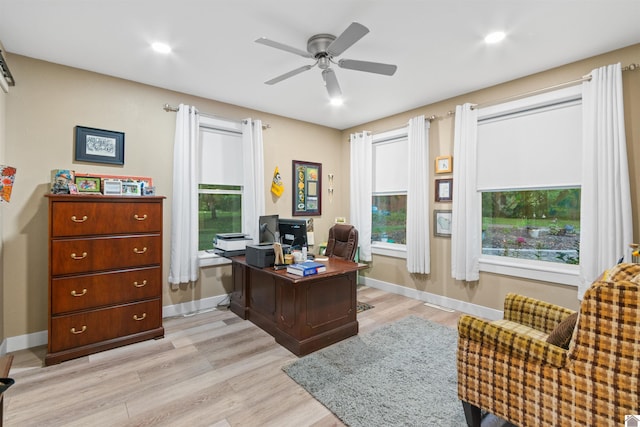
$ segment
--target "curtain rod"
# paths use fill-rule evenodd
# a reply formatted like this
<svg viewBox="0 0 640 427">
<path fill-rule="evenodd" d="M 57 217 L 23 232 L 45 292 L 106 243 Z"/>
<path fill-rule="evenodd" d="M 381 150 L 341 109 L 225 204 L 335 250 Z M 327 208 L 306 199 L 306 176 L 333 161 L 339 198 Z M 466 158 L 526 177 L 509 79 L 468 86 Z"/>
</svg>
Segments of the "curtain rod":
<svg viewBox="0 0 640 427">
<path fill-rule="evenodd" d="M 472 105 L 472 109 L 490 106 L 509 101 L 515 100 L 542 93 L 562 88 L 576 85 L 591 80 L 591 75 L 588 74 L 579 79 L 574 80 L 543 88 L 531 91 L 525 93 L 483 103 Z M 632 63 L 622 68 L 622 71 L 633 71 L 640 70 L 640 64 Z"/>
<path fill-rule="evenodd" d="M 236 121 L 240 122 L 240 120 L 231 119 L 216 115 L 198 112 L 200 115 L 214 118 L 218 118 L 226 120 Z M 166 103 L 165 103 L 163 107 L 163 109 L 167 112 L 176 112 L 180 109 L 177 107 L 171 106 L 170 104 Z M 270 124 L 263 124 L 262 127 L 263 130 L 269 129 L 271 128 Z"/>
</svg>

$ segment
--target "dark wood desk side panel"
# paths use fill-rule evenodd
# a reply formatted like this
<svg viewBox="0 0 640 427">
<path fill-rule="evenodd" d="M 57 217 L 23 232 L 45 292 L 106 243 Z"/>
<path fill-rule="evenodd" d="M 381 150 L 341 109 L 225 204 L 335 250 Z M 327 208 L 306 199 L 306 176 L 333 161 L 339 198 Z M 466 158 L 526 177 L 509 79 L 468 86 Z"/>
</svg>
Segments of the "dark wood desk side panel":
<svg viewBox="0 0 640 427">
<path fill-rule="evenodd" d="M 247 319 L 248 304 L 247 295 L 248 288 L 246 281 L 247 267 L 240 263 L 234 261 L 232 264 L 232 277 L 233 289 L 230 298 L 230 310 L 243 319 Z"/>
</svg>

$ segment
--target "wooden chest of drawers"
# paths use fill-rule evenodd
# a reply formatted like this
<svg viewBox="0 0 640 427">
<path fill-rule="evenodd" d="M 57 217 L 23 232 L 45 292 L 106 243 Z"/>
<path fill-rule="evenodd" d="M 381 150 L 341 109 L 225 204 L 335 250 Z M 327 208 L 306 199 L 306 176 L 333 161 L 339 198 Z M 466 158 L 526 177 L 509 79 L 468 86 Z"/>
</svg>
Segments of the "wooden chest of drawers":
<svg viewBox="0 0 640 427">
<path fill-rule="evenodd" d="M 163 337 L 162 314 L 162 217 L 163 197 L 90 196 L 86 195 L 47 195 L 49 202 L 49 311 L 47 365 L 147 339 Z"/>
</svg>

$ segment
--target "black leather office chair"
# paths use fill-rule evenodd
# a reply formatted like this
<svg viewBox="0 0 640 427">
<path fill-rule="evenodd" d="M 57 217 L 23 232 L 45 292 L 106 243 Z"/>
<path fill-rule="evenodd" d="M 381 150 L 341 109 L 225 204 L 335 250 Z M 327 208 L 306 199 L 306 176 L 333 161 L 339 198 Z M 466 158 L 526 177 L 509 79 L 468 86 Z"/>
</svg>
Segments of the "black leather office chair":
<svg viewBox="0 0 640 427">
<path fill-rule="evenodd" d="M 354 261 L 358 246 L 358 231 L 353 225 L 345 224 L 336 224 L 330 228 L 325 255 L 331 257 Z"/>
</svg>

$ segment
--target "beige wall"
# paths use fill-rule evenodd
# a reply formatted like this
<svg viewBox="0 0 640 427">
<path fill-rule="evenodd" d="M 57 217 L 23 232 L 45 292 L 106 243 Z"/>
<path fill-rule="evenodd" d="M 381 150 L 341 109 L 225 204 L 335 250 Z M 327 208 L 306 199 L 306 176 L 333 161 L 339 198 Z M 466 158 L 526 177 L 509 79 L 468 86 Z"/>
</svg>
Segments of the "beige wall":
<svg viewBox="0 0 640 427">
<path fill-rule="evenodd" d="M 577 309 L 577 291 L 575 287 L 515 278 L 482 272 L 478 283 L 465 283 L 451 279 L 450 239 L 431 237 L 431 275 L 413 275 L 406 272 L 406 260 L 375 255 L 370 269 L 363 272 L 364 276 L 422 291 L 500 310 L 506 293 L 515 292 L 543 299 Z M 454 116 L 449 114 L 458 105 L 465 103 L 485 103 L 578 79 L 598 67 L 619 62 L 623 65 L 640 62 L 640 44 L 565 66 L 419 108 L 414 110 L 348 129 L 343 132 L 343 140 L 346 141 L 350 133 L 366 130 L 376 133 L 406 125 L 409 118 L 422 114 L 429 116 L 435 115 L 439 118 L 431 123 L 430 137 L 430 158 L 453 153 Z M 640 162 L 640 119 L 640 71 L 623 71 L 623 82 L 627 144 L 629 160 L 634 223 L 637 223 L 640 201 L 637 195 L 640 178 L 637 173 Z M 449 209 L 451 204 L 432 202 L 430 209 Z M 348 143 L 343 145 L 343 156 L 349 157 Z M 640 230 L 636 227 L 633 241 L 638 241 Z M 433 168 L 429 181 L 434 182 Z"/>
<path fill-rule="evenodd" d="M 161 105 L 185 103 L 197 106 L 201 111 L 235 119 L 251 117 L 269 124 L 271 128 L 264 132 L 266 213 L 289 217 L 291 213 L 291 163 L 292 159 L 319 162 L 323 165 L 323 216 L 314 218 L 317 243 L 326 240 L 327 231 L 336 216 L 349 216 L 349 155 L 348 136 L 351 132 L 364 129 L 379 132 L 404 125 L 409 118 L 418 114 L 442 116 L 432 123 L 430 134 L 430 157 L 453 153 L 453 118 L 447 114 L 458 104 L 469 102 L 481 103 L 576 79 L 598 66 L 619 62 L 624 65 L 640 61 L 640 44 L 625 49 L 400 114 L 340 132 L 340 131 L 106 76 L 10 54 L 11 69 L 17 83 L 6 97 L 6 138 L 4 159 L 19 170 L 11 204 L 2 206 L 1 219 L 4 259 L 0 281 L 4 281 L 4 300 L 0 307 L 0 316 L 4 310 L 4 337 L 12 337 L 47 330 L 47 213 L 44 195 L 48 192 L 51 169 L 68 168 L 81 172 L 152 176 L 159 194 L 165 195 L 165 280 L 168 272 L 173 134 L 176 114 L 164 112 Z M 545 299 L 571 307 L 577 307 L 575 288 L 483 273 L 479 282 L 471 285 L 450 279 L 450 239 L 432 239 L 431 275 L 424 276 L 407 274 L 404 260 L 374 256 L 372 268 L 362 273 L 367 277 L 500 310 L 504 294 L 513 291 Z M 77 125 L 122 131 L 126 133 L 125 166 L 119 167 L 73 163 L 73 128 Z M 637 167 L 640 151 L 636 146 L 640 137 L 640 72 L 624 72 L 625 103 L 634 215 L 637 219 L 639 209 Z M 172 291 L 165 281 L 163 295 L 164 306 L 224 294 L 230 290 L 230 267 L 210 267 L 203 269 L 199 283 Z M 278 165 L 287 189 L 280 199 L 273 198 L 268 190 L 274 167 Z M 335 193 L 332 201 L 326 196 L 327 173 L 335 175 Z M 451 205 L 432 203 L 431 209 L 446 208 Z M 0 130 L 0 150 L 3 142 Z"/>
<path fill-rule="evenodd" d="M 175 128 L 175 113 L 167 113 L 161 107 L 166 103 L 176 106 L 182 103 L 194 105 L 202 112 L 234 119 L 251 117 L 269 124 L 271 128 L 264 132 L 265 160 L 265 192 L 269 191 L 273 170 L 278 164 L 286 187 L 285 194 L 277 200 L 267 195 L 266 214 L 276 213 L 284 217 L 291 217 L 291 160 L 321 162 L 325 171 L 340 171 L 344 169 L 340 157 L 340 132 L 332 129 L 106 76 L 15 55 L 9 55 L 12 73 L 18 82 L 8 95 L 6 103 L 7 133 L 6 160 L 18 168 L 18 177 L 9 210 L 3 205 L 4 249 L 5 257 L 3 265 L 5 337 L 12 337 L 47 330 L 47 204 L 44 196 L 49 190 L 51 169 L 66 168 L 86 173 L 152 176 L 158 194 L 166 196 L 164 211 L 164 278 L 163 304 L 168 305 L 224 294 L 230 290 L 230 266 L 203 268 L 201 279 L 197 284 L 172 290 L 167 283 L 170 239 L 173 141 Z M 74 162 L 74 129 L 78 125 L 125 132 L 125 166 L 119 167 Z M 318 240 L 326 239 L 328 226 L 335 216 L 345 214 L 338 204 L 323 203 L 323 216 L 315 220 Z"/>
</svg>

